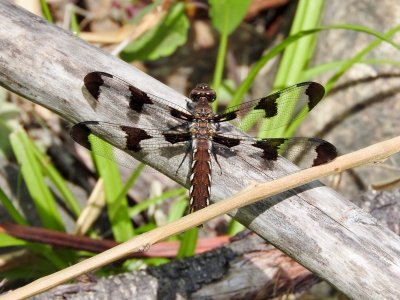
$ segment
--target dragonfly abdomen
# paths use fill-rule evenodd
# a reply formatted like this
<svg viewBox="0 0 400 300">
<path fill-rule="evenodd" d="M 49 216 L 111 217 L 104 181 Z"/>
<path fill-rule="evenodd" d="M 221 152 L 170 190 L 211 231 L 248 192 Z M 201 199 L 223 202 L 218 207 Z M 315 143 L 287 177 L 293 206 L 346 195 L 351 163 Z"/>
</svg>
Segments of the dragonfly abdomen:
<svg viewBox="0 0 400 300">
<path fill-rule="evenodd" d="M 199 139 L 193 143 L 192 166 L 190 180 L 190 213 L 194 212 L 203 208 L 209 205 L 210 192 L 211 188 L 211 158 L 210 154 L 211 148 L 211 142 L 206 139 Z"/>
</svg>

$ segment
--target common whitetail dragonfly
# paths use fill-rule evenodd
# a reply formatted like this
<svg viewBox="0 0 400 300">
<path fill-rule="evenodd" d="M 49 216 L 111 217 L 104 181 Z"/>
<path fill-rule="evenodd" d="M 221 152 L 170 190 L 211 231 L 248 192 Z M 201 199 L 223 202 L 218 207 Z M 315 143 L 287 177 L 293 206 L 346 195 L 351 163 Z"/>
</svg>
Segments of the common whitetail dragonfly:
<svg viewBox="0 0 400 300">
<path fill-rule="evenodd" d="M 291 138 L 265 138 L 259 139 L 227 131 L 225 124 L 245 117 L 253 123 L 263 119 L 273 121 L 279 118 L 284 118 L 283 126 L 304 115 L 318 104 L 325 92 L 323 86 L 314 82 L 305 82 L 294 85 L 259 99 L 246 102 L 226 109 L 224 113 L 214 113 L 210 104 L 216 100 L 216 93 L 207 84 L 199 84 L 190 93 L 187 108 L 179 106 L 167 100 L 144 91 L 111 74 L 104 72 L 91 72 L 84 77 L 84 85 L 96 104 L 107 106 L 108 101 L 120 101 L 125 107 L 130 124 L 116 124 L 100 121 L 86 121 L 74 125 L 71 130 L 71 136 L 78 143 L 92 151 L 92 141 L 89 137 L 106 133 L 113 135 L 113 145 L 129 154 L 150 155 L 168 155 L 173 156 L 178 153 L 184 156 L 177 167 L 177 173 L 184 163 L 188 171 L 190 203 L 189 211 L 193 212 L 206 207 L 209 203 L 212 182 L 211 173 L 213 168 L 220 168 L 218 157 L 238 155 L 244 159 L 248 156 L 256 157 L 266 162 L 268 166 L 284 151 L 286 157 L 294 161 L 300 154 L 306 157 L 308 167 L 323 164 L 332 160 L 337 156 L 336 148 L 327 141 L 316 138 L 295 137 Z M 156 127 L 148 128 L 140 126 L 140 119 L 147 116 L 161 118 L 167 115 L 175 121 L 166 128 L 160 129 Z M 97 148 L 94 153 L 107 157 L 111 156 Z M 118 157 L 112 158 L 118 161 Z"/>
</svg>

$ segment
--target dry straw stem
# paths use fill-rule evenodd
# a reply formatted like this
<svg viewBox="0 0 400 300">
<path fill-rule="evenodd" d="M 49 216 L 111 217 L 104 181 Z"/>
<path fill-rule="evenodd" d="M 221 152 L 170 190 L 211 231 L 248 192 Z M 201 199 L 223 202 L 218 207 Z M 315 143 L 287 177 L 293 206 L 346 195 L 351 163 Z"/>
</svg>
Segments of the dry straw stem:
<svg viewBox="0 0 400 300">
<path fill-rule="evenodd" d="M 1 300 L 6 299 L 23 299 L 45 291 L 80 275 L 91 271 L 122 258 L 131 253 L 137 251 L 145 251 L 153 244 L 192 228 L 220 215 L 225 214 L 232 210 L 245 206 L 292 188 L 297 187 L 317 179 L 352 168 L 363 165 L 379 162 L 400 151 L 400 137 L 394 138 L 339 157 L 335 160 L 327 164 L 300 171 L 285 177 L 269 182 L 255 185 L 235 195 L 189 215 L 171 223 L 148 232 L 86 260 L 60 271 L 37 280 L 25 286 L 0 297 Z"/>
</svg>

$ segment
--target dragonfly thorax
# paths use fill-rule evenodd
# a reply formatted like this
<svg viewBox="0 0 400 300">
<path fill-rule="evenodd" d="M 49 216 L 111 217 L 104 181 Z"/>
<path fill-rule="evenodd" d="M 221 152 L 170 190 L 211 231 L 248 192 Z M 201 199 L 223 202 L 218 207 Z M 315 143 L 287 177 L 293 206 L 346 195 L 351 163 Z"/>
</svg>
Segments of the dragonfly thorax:
<svg viewBox="0 0 400 300">
<path fill-rule="evenodd" d="M 191 126 L 190 131 L 191 129 L 192 138 L 199 139 L 211 139 L 215 133 L 216 128 L 214 123 L 208 120 L 197 120 L 192 123 Z"/>
<path fill-rule="evenodd" d="M 214 114 L 214 113 L 211 108 L 207 104 L 206 106 L 202 106 L 198 105 L 197 106 L 194 111 L 193 116 L 194 117 L 194 121 L 204 121 L 213 120 Z"/>
</svg>

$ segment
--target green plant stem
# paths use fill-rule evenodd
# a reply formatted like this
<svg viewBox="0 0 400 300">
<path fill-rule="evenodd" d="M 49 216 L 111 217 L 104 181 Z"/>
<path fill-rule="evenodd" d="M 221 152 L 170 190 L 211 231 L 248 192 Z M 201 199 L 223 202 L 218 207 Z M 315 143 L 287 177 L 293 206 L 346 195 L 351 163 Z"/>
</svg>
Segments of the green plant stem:
<svg viewBox="0 0 400 300">
<path fill-rule="evenodd" d="M 302 73 L 300 81 L 306 81 L 319 75 L 332 70 L 336 70 L 343 67 L 347 63 L 352 59 L 347 59 L 345 60 L 338 60 L 318 65 L 312 68 L 309 68 Z M 393 60 L 387 59 L 363 59 L 357 62 L 358 63 L 372 65 L 390 65 L 400 67 L 400 61 Z"/>
<path fill-rule="evenodd" d="M 387 38 L 380 33 L 364 27 L 356 25 L 338 24 L 339 25 L 322 26 L 315 28 L 299 32 L 296 34 L 288 37 L 283 41 L 274 47 L 257 62 L 252 68 L 249 72 L 245 79 L 238 88 L 232 100 L 231 106 L 238 105 L 250 88 L 254 80 L 260 71 L 265 65 L 268 61 L 274 57 L 282 51 L 289 45 L 302 38 L 308 35 L 317 33 L 321 31 L 328 30 L 338 29 L 347 30 L 352 30 L 360 32 L 367 33 L 376 37 L 390 44 L 397 49 L 400 50 L 400 46 Z"/>
<path fill-rule="evenodd" d="M 180 258 L 194 255 L 197 243 L 198 235 L 198 229 L 199 228 L 195 227 L 183 233 L 183 236 L 181 240 L 181 244 L 179 249 L 178 252 L 177 257 Z"/>
<path fill-rule="evenodd" d="M 182 188 L 177 188 L 179 189 L 175 189 L 167 191 L 160 195 L 143 201 L 137 204 L 133 207 L 128 209 L 129 213 L 129 216 L 132 218 L 136 215 L 147 209 L 150 206 L 169 198 L 181 195 L 186 192 L 186 189 Z"/>
<path fill-rule="evenodd" d="M 313 55 L 315 46 L 316 35 L 310 35 L 302 39 L 301 39 L 290 45 L 285 49 L 277 71 L 273 86 L 273 91 L 278 90 L 298 82 L 301 74 L 308 64 L 309 60 Z M 302 0 L 299 3 L 291 30 L 290 35 L 296 34 L 299 32 L 317 27 L 319 24 L 320 17 L 323 6 L 323 0 L 316 0 L 312 1 Z M 289 108 L 284 107 L 285 112 L 280 119 L 272 120 L 265 120 L 260 127 L 258 136 L 261 137 L 282 137 L 286 128 L 278 124 L 287 124 L 292 113 Z M 271 131 L 274 127 L 275 131 Z M 268 131 L 268 136 L 266 134 Z"/>
<path fill-rule="evenodd" d="M 45 18 L 49 23 L 53 23 L 53 19 L 49 8 L 47 3 L 46 0 L 40 0 L 40 3 L 43 14 Z"/>
<path fill-rule="evenodd" d="M 223 75 L 224 65 L 226 54 L 228 42 L 228 34 L 225 32 L 221 34 L 220 39 L 217 58 L 216 65 L 213 78 L 212 87 L 216 90 L 218 90 L 221 84 Z M 213 104 L 213 108 L 216 109 L 217 105 L 217 104 L 216 100 Z"/>
<path fill-rule="evenodd" d="M 380 44 L 383 40 L 387 41 L 391 37 L 397 32 L 400 31 L 400 26 L 397 26 L 386 33 L 381 37 L 371 43 L 351 59 L 341 65 L 340 69 L 331 77 L 325 85 L 326 94 L 328 94 L 340 77 L 356 63 L 360 61 L 365 55 L 371 51 Z M 301 117 L 294 122 L 289 125 L 285 132 L 285 136 L 292 136 L 302 120 Z"/>
<path fill-rule="evenodd" d="M 0 187 L 0 202 L 9 215 L 11 216 L 14 221 L 15 222 L 21 225 L 28 225 L 28 223 L 24 217 L 19 212 L 15 207 L 12 202 L 6 195 L 2 189 Z"/>
<path fill-rule="evenodd" d="M 374 41 L 362 50 L 355 56 L 342 66 L 338 72 L 331 77 L 325 85 L 326 93 L 329 93 L 332 88 L 339 78 L 356 63 L 360 61 L 367 53 L 371 51 L 375 48 L 384 40 L 386 41 L 390 39 L 393 35 L 399 31 L 400 31 L 400 26 L 397 26 L 390 30 L 381 37 L 378 39 Z M 399 50 L 399 46 L 395 47 Z"/>
<path fill-rule="evenodd" d="M 304 38 L 289 46 L 285 49 L 275 77 L 274 85 L 274 89 L 280 89 L 294 83 L 298 82 L 301 73 L 307 64 L 309 59 L 313 54 L 315 42 L 315 36 L 310 36 Z M 324 1 L 320 0 L 309 1 L 301 0 L 299 2 L 293 24 L 291 28 L 290 35 L 296 34 L 299 32 L 317 27 L 319 25 L 319 21 L 323 6 Z"/>
</svg>

